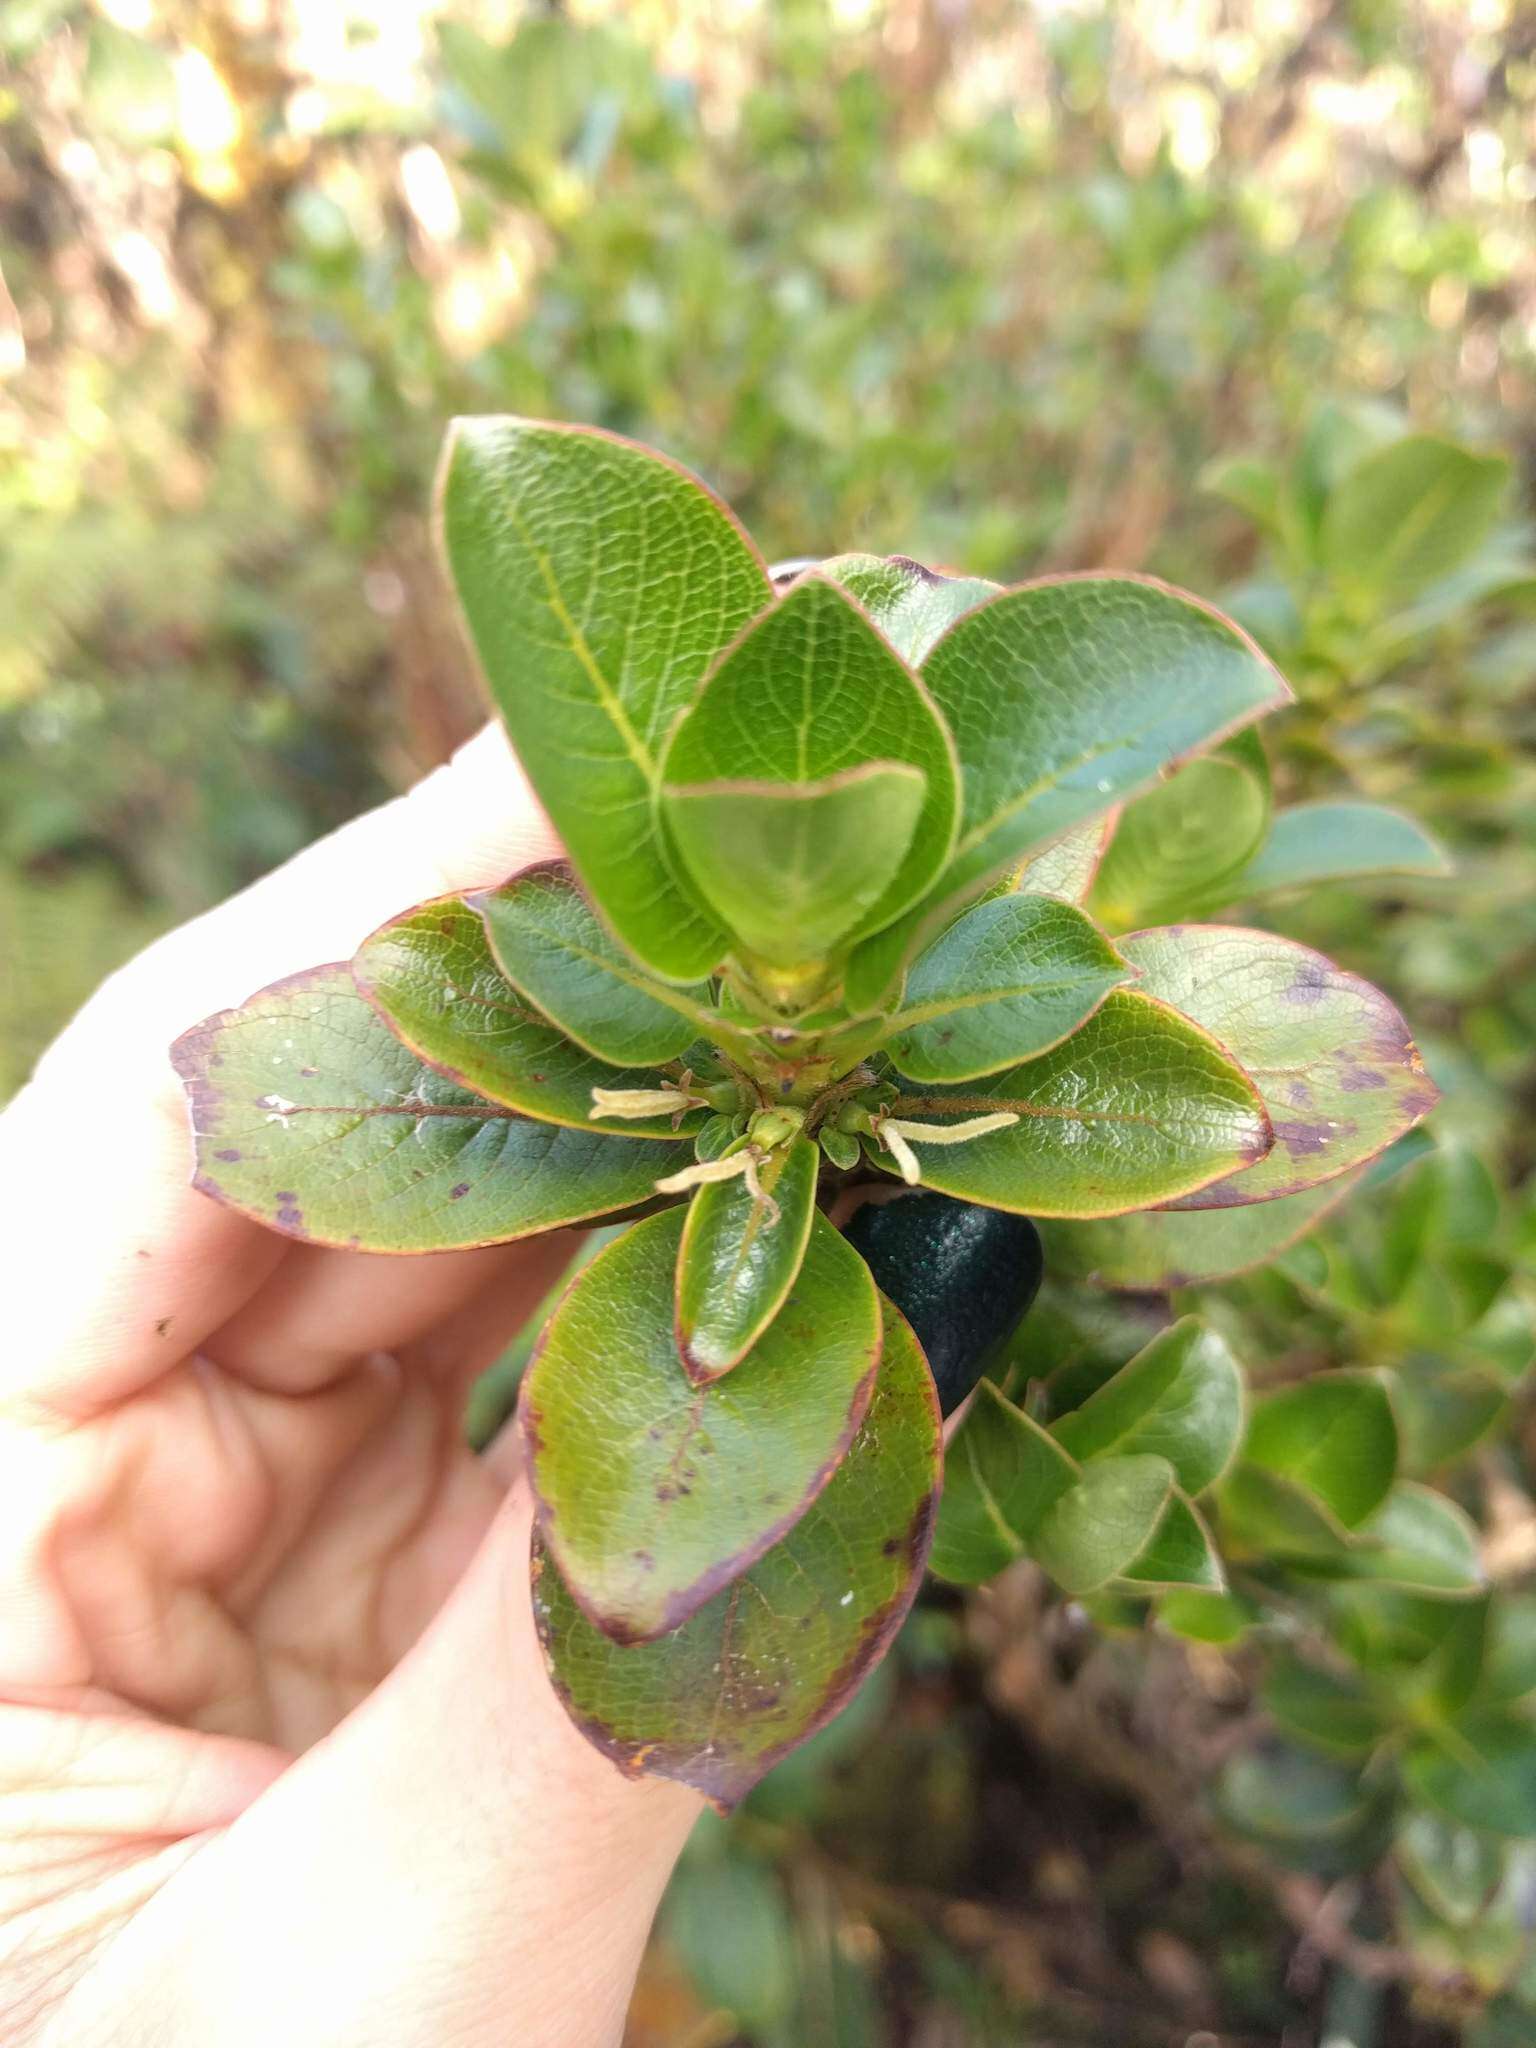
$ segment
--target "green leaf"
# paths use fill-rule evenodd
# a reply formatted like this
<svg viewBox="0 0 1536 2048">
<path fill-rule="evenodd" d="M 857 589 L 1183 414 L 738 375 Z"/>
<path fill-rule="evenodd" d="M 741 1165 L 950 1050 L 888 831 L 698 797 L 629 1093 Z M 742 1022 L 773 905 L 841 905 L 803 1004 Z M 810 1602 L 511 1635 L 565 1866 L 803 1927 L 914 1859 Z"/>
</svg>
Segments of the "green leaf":
<svg viewBox="0 0 1536 2048">
<path fill-rule="evenodd" d="M 695 1135 L 695 1156 L 699 1162 L 708 1162 L 721 1158 L 735 1145 L 737 1138 L 744 1135 L 747 1120 L 744 1114 L 719 1113 L 708 1117 Z"/>
<path fill-rule="evenodd" d="M 909 665 L 919 666 L 939 636 L 964 612 L 997 593 L 999 585 L 979 579 L 945 577 L 908 558 L 852 553 L 827 559 L 816 566 L 815 574 L 839 584 L 858 602 L 884 636 Z"/>
<path fill-rule="evenodd" d="M 791 1528 L 832 1475 L 866 1413 L 880 1347 L 880 1315 L 874 1285 L 861 1260 L 826 1220 L 816 1215 L 800 1273 L 787 1302 L 744 1361 L 715 1385 L 696 1386 L 678 1354 L 672 1309 L 684 1215 L 676 1209 L 635 1226 L 586 1268 L 550 1322 L 522 1388 L 522 1409 L 544 1534 L 575 1597 L 594 1623 L 619 1642 L 640 1642 L 674 1629 Z"/>
<path fill-rule="evenodd" d="M 886 1306 L 880 1371 L 865 1423 L 822 1493 L 786 1536 L 671 1636 L 620 1649 L 584 1618 L 546 1553 L 535 1564 L 535 1612 L 554 1683 L 578 1728 L 623 1769 L 675 1778 L 722 1804 L 736 1803 L 773 1764 L 836 1716 L 883 1655 L 917 1592 L 932 1530 L 940 1453 L 938 1409 L 925 1360 L 898 1311 Z M 750 1360 L 725 1385 L 752 1369 Z"/>
<path fill-rule="evenodd" d="M 1359 1761 L 1370 1755 L 1390 1730 L 1387 1718 L 1356 1682 L 1305 1661 L 1292 1651 L 1277 1651 L 1262 1689 L 1262 1702 L 1273 1720 L 1285 1732 L 1333 1756 Z"/>
<path fill-rule="evenodd" d="M 1355 1541 L 1348 1554 L 1346 1575 L 1431 1594 L 1470 1595 L 1479 1592 L 1484 1584 L 1476 1529 L 1465 1512 L 1446 1496 L 1414 1482 L 1399 1481 L 1374 1515 L 1354 1531 Z"/>
<path fill-rule="evenodd" d="M 840 1131 L 829 1125 L 824 1125 L 817 1135 L 820 1148 L 830 1163 L 839 1170 L 847 1171 L 857 1163 L 862 1153 L 862 1146 L 854 1135 Z"/>
<path fill-rule="evenodd" d="M 748 952 L 776 966 L 791 966 L 825 957 L 885 894 L 909 849 L 924 805 L 926 781 L 923 771 L 903 763 L 870 762 L 812 784 L 727 781 L 665 790 L 661 806 L 680 858 L 699 893 Z"/>
<path fill-rule="evenodd" d="M 1520 1593 L 1503 1593 L 1493 1604 L 1490 1620 L 1490 1636 L 1482 1694 L 1488 1704 L 1512 1704 L 1536 1696 L 1536 1596 Z"/>
<path fill-rule="evenodd" d="M 783 1886 L 769 1869 L 732 1848 L 731 1853 L 709 1857 L 686 1855 L 667 1887 L 659 1929 L 680 1960 L 707 2007 L 729 2013 L 738 2025 L 755 2033 L 782 2028 L 793 2016 L 799 1972 L 793 1924 Z"/>
<path fill-rule="evenodd" d="M 1112 989 L 1131 978 L 1124 962 L 1088 917 L 1072 905 L 1045 895 L 1008 895 L 977 906 L 965 914 L 916 960 L 909 974 L 902 1006 L 890 1025 L 890 1052 L 905 1075 L 923 1082 L 961 1081 L 993 1072 L 1046 1051 L 1080 1028 Z"/>
<path fill-rule="evenodd" d="M 666 855 L 656 804 L 661 751 L 676 715 L 693 700 L 714 657 L 773 597 L 764 564 L 730 514 L 696 479 L 658 455 L 608 433 L 500 417 L 456 420 L 445 448 L 439 484 L 439 514 L 445 555 L 485 678 L 529 777 L 593 897 L 623 942 L 657 972 L 684 982 L 712 970 L 725 951 L 724 934 L 678 885 Z"/>
<path fill-rule="evenodd" d="M 1241 1833 L 1270 1843 L 1314 1843 L 1351 1835 L 1368 1817 L 1371 1800 L 1358 1769 L 1276 1742 L 1238 1753 L 1222 1773 L 1216 1793 L 1222 1818 Z"/>
<path fill-rule="evenodd" d="M 1191 1316 L 1167 1328 L 1079 1407 L 1052 1424 L 1052 1434 L 1075 1459 L 1084 1461 L 1108 1454 L 1150 1453 L 1168 1459 L 1184 1491 L 1195 1496 L 1219 1479 L 1235 1452 L 1243 1427 L 1244 1389 L 1241 1371 L 1223 1339 Z"/>
<path fill-rule="evenodd" d="M 1182 1492 L 1173 1490 L 1146 1547 L 1137 1558 L 1120 1573 L 1117 1584 L 1128 1590 L 1183 1588 L 1215 1593 L 1225 1589 L 1225 1576 L 1206 1525 L 1193 1504 Z"/>
<path fill-rule="evenodd" d="M 1267 1261 L 1302 1238 L 1358 1184 L 1359 1175 L 1350 1175 L 1279 1200 L 1220 1211 L 1145 1211 L 1103 1221 L 1046 1223 L 1042 1225 L 1049 1268 L 1061 1276 L 1075 1276 L 1098 1286 L 1133 1291 L 1164 1291 L 1229 1277 Z"/>
<path fill-rule="evenodd" d="M 1264 1562 L 1275 1556 L 1320 1572 L 1334 1570 L 1348 1553 L 1348 1532 L 1317 1498 L 1287 1478 L 1241 1460 L 1224 1479 L 1219 1498 L 1224 1545 L 1228 1554 Z"/>
<path fill-rule="evenodd" d="M 1440 1731 L 1410 1746 L 1401 1765 L 1405 1785 L 1414 1799 L 1464 1825 L 1496 1835 L 1520 1838 L 1536 1835 L 1536 1723 L 1508 1710 L 1491 1710 L 1464 1717 L 1454 1728 Z"/>
<path fill-rule="evenodd" d="M 1098 870 L 1089 900 L 1094 916 L 1117 931 L 1199 911 L 1226 898 L 1223 883 L 1241 869 L 1263 839 L 1269 816 L 1268 792 L 1247 765 L 1224 754 L 1194 760 L 1126 806 Z"/>
<path fill-rule="evenodd" d="M 814 577 L 797 584 L 741 636 L 716 665 L 698 699 L 677 725 L 663 763 L 669 797 L 692 786 L 713 786 L 723 779 L 786 786 L 820 783 L 872 762 L 908 764 L 927 778 L 923 808 L 894 877 L 853 928 L 853 936 L 876 929 L 904 910 L 926 888 L 949 855 L 957 807 L 957 769 L 952 741 L 926 690 L 854 603 L 836 585 Z M 713 854 L 711 873 L 728 873 L 732 847 L 727 840 Z"/>
<path fill-rule="evenodd" d="M 278 1230 L 310 1242 L 380 1252 L 423 1252 L 512 1240 L 653 1200 L 654 1180 L 687 1164 L 693 1149 L 686 1141 L 669 1148 L 531 1120 L 454 1085 L 398 1040 L 357 989 L 346 964 L 309 970 L 271 986 L 239 1008 L 210 1017 L 178 1040 L 171 1055 L 192 1100 L 200 1189 Z"/>
<path fill-rule="evenodd" d="M 1481 1833 L 1422 1810 L 1407 1813 L 1394 1844 L 1398 1864 L 1418 1894 L 1439 1917 L 1463 1928 L 1475 1925 L 1485 1911 L 1502 1878 L 1506 1859 L 1502 1844 Z"/>
<path fill-rule="evenodd" d="M 1254 1408 L 1244 1449 L 1245 1460 L 1284 1478 L 1315 1496 L 1346 1529 L 1361 1525 L 1386 1498 L 1397 1468 L 1397 1429 L 1382 1380 L 1366 1371 L 1340 1370 L 1319 1375 L 1265 1397 Z"/>
<path fill-rule="evenodd" d="M 1255 457 L 1236 456 L 1216 459 L 1202 471 L 1198 480 L 1201 489 L 1224 499 L 1241 510 L 1270 536 L 1279 537 L 1285 528 L 1282 510 L 1282 476 L 1273 465 Z"/>
<path fill-rule="evenodd" d="M 676 1331 L 683 1365 L 696 1384 L 708 1384 L 736 1366 L 750 1351 L 782 1307 L 800 1271 L 814 1220 L 819 1153 L 815 1142 L 800 1136 L 772 1153 L 759 1171 L 760 1200 L 743 1176 L 700 1187 L 689 1206 L 680 1246 L 676 1280 Z"/>
<path fill-rule="evenodd" d="M 1151 1455 L 1098 1460 L 1084 1469 L 1079 1479 L 1046 1510 L 1033 1534 L 1030 1547 L 1037 1562 L 1064 1591 L 1076 1595 L 1089 1593 L 1126 1573 L 1153 1541 L 1174 1492 L 1174 1474 L 1166 1460 Z"/>
<path fill-rule="evenodd" d="M 1338 880 L 1385 874 L 1444 876 L 1452 872 L 1451 862 L 1437 844 L 1411 817 L 1379 804 L 1349 801 L 1326 801 L 1296 805 L 1277 813 L 1265 844 L 1220 893 L 1226 902 L 1242 902 L 1266 894 Z"/>
<path fill-rule="evenodd" d="M 351 964 L 355 983 L 403 1042 L 446 1077 L 478 1095 L 544 1121 L 638 1138 L 671 1140 L 698 1130 L 706 1112 L 690 1111 L 675 1126 L 669 1116 L 640 1119 L 591 1118 L 592 1088 L 659 1088 L 667 1078 L 648 1069 L 617 1071 L 570 1042 L 547 1018 L 531 1008 L 500 971 L 490 953 L 482 920 L 463 898 L 451 895 L 422 905 L 388 922 L 365 941 Z"/>
<path fill-rule="evenodd" d="M 1438 1097 L 1402 1016 L 1381 991 L 1306 947 L 1270 933 L 1227 926 L 1185 925 L 1136 933 L 1120 943 L 1125 959 L 1142 974 L 1139 987 L 1202 1025 L 1232 1054 L 1259 1089 L 1272 1123 L 1276 1143 L 1266 1158 L 1252 1168 L 1181 1198 L 1180 1208 L 1219 1208 L 1289 1196 L 1342 1174 L 1376 1156 L 1426 1115 Z"/>
<path fill-rule="evenodd" d="M 1271 664 L 1238 628 L 1206 605 L 1151 580 L 1086 574 L 1008 589 L 965 615 L 935 644 L 922 673 L 954 736 L 963 774 L 961 818 L 952 860 L 927 900 L 900 924 L 858 949 L 849 965 L 849 1000 L 874 1007 L 912 953 L 1003 868 L 1145 786 L 1165 765 L 1289 700 L 1290 692 Z"/>
<path fill-rule="evenodd" d="M 946 1450 L 943 1493 L 929 1567 L 940 1577 L 958 1584 L 982 1583 L 1024 1554 L 1045 1512 L 1078 1478 L 1078 1466 L 1045 1430 L 1008 1401 L 990 1380 L 981 1381 Z"/>
<path fill-rule="evenodd" d="M 507 979 L 570 1038 L 598 1059 L 620 1066 L 653 1065 L 675 1058 L 716 1027 L 707 1005 L 707 983 L 674 992 L 649 980 L 605 930 L 563 860 L 533 866 L 496 888 L 469 893 L 464 899 L 483 920 L 490 951 Z"/>
<path fill-rule="evenodd" d="M 958 1145 L 936 1146 L 913 1138 L 925 1185 L 956 1196 L 1039 1217 L 1094 1217 L 1169 1199 L 1261 1158 L 1270 1144 L 1267 1121 L 1250 1082 L 1206 1033 L 1171 1010 L 1136 993 L 1117 989 L 1080 1030 L 1054 1049 L 974 1088 L 898 1098 L 893 1114 L 930 1121 L 960 1120 L 995 1111 L 1014 1111 L 1018 1124 Z"/>
<path fill-rule="evenodd" d="M 1381 593 L 1417 594 L 1420 587 L 1454 570 L 1475 553 L 1493 527 L 1509 483 L 1510 465 L 1501 455 L 1483 455 L 1432 435 L 1408 435 L 1370 454 L 1347 471 L 1329 497 L 1321 526 L 1321 551 L 1325 568 L 1340 577 Z"/>
<path fill-rule="evenodd" d="M 1080 905 L 1086 901 L 1115 825 L 1115 815 L 1096 818 L 1061 835 L 1021 864 L 1013 885 L 1016 892 L 1057 896 Z"/>
<path fill-rule="evenodd" d="M 1230 1592 L 1215 1593 L 1186 1588 L 1170 1591 L 1158 1603 L 1157 1618 L 1158 1626 L 1185 1640 L 1227 1648 L 1240 1641 L 1254 1625 L 1258 1615 L 1250 1602 Z"/>
</svg>

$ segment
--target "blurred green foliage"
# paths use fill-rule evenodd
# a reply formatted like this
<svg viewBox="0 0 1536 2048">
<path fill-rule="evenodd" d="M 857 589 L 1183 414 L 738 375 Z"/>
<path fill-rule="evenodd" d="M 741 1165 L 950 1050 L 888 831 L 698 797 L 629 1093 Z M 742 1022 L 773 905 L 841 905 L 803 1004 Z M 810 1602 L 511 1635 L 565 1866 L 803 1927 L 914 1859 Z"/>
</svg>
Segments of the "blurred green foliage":
<svg viewBox="0 0 1536 2048">
<path fill-rule="evenodd" d="M 1370 1586 L 1238 1584 L 1224 1608 L 1073 1608 L 1027 1568 L 972 1600 L 936 1591 L 913 1617 L 887 1680 L 689 1852 L 635 2011 L 637 2044 L 1220 2043 L 1492 2048 L 1533 2035 L 1529 1576 L 1536 1564 L 1530 1419 L 1536 1010 L 1536 596 L 1524 523 L 1536 329 L 1536 25 L 1502 0 L 1207 1 L 641 0 L 555 7 L 12 1 L 0 24 L 0 1097 L 99 977 L 141 944 L 438 760 L 481 716 L 432 562 L 424 515 L 444 416 L 499 408 L 606 424 L 671 451 L 718 485 L 772 555 L 893 550 L 999 578 L 1090 565 L 1149 569 L 1225 602 L 1278 658 L 1300 699 L 1268 738 L 1276 801 L 1386 801 L 1434 832 L 1456 868 L 1259 898 L 1251 913 L 1372 977 L 1404 1006 L 1445 1094 L 1427 1147 L 1257 1274 L 1175 1298 L 1216 1321 L 1262 1390 L 1368 1365 L 1390 1386 L 1401 1476 L 1433 1480 L 1473 1518 L 1493 1596 L 1456 1604 Z M 1020 1371 L 1070 1406 L 1146 1341 L 1160 1308 L 1051 1286 Z M 1136 827 L 1196 904 L 1201 876 L 1228 903 L 1251 845 L 1181 843 L 1171 783 Z M 1100 892 L 1146 890 L 1129 838 Z"/>
</svg>

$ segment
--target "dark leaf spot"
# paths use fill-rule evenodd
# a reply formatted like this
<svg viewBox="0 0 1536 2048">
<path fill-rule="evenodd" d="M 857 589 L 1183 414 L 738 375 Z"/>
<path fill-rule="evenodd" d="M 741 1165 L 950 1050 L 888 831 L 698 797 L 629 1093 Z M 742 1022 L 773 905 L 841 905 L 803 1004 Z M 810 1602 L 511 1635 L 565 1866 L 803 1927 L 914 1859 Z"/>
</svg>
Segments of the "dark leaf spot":
<svg viewBox="0 0 1536 2048">
<path fill-rule="evenodd" d="M 1283 999 L 1291 1003 L 1309 1005 L 1317 1002 L 1328 988 L 1331 979 L 1327 963 L 1320 960 L 1306 960 L 1298 967 L 1296 975 L 1289 987 L 1283 993 Z"/>
<path fill-rule="evenodd" d="M 1375 1070 L 1360 1066 L 1346 1067 L 1339 1073 L 1338 1082 L 1341 1089 L 1346 1092 L 1359 1092 L 1384 1088 L 1388 1085 L 1386 1076 Z"/>
<path fill-rule="evenodd" d="M 243 1155 L 238 1148 L 228 1148 L 217 1151 L 214 1156 L 220 1161 L 230 1163 L 236 1163 L 240 1161 Z"/>
<path fill-rule="evenodd" d="M 457 1200 L 470 1193 L 470 1183 L 461 1183 L 454 1186 L 450 1191 L 450 1200 Z"/>
<path fill-rule="evenodd" d="M 1273 1129 L 1276 1141 L 1281 1144 L 1296 1158 L 1314 1156 L 1325 1151 L 1331 1138 L 1326 1125 L 1311 1124 L 1299 1121 L 1275 1122 Z"/>
</svg>

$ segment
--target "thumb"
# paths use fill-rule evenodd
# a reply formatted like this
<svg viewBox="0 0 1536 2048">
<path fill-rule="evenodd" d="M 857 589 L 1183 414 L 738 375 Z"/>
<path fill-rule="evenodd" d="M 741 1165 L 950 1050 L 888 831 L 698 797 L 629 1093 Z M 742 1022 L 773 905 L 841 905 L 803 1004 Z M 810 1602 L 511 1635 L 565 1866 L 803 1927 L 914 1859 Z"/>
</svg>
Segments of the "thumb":
<svg viewBox="0 0 1536 2048">
<path fill-rule="evenodd" d="M 425 2041 L 460 2048 L 605 2048 L 617 2043 L 652 1915 L 701 1803 L 672 1783 L 627 1781 L 570 1725 L 551 1690 L 535 1636 L 528 1585 L 529 1500 L 519 1485 L 432 1627 L 377 1691 L 176 1874 L 115 1942 L 89 1977 L 90 2014 L 71 2006 L 75 2041 L 154 2042 L 154 2048 L 271 2048 L 417 2048 Z"/>
</svg>

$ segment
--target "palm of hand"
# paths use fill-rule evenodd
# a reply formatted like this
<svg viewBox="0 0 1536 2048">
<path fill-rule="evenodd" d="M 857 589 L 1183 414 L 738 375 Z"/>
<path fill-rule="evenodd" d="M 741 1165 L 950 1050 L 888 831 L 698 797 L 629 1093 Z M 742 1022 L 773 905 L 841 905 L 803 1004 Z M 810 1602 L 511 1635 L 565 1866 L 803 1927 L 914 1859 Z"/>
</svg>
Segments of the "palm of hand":
<svg viewBox="0 0 1536 2048">
<path fill-rule="evenodd" d="M 528 1503 L 512 1441 L 476 1459 L 461 1430 L 467 1388 L 527 1318 L 574 1249 L 569 1236 L 407 1261 L 289 1242 L 192 1191 L 184 1108 L 165 1048 L 191 1021 L 308 961 L 341 957 L 403 903 L 496 880 L 554 849 L 500 736 L 490 732 L 423 785 L 143 956 L 89 1005 L 0 1124 L 0 1243 L 7 1245 L 7 1347 L 0 1354 L 0 2032 L 18 2048 L 311 2044 L 503 2041 L 510 1983 L 525 2048 L 616 2042 L 647 1924 L 698 1803 L 675 1785 L 627 1785 L 566 1721 L 543 1675 L 527 1589 Z"/>
<path fill-rule="evenodd" d="M 540 1297 L 568 1244 L 401 1262 L 287 1246 L 248 1304 L 138 1393 L 50 1439 L 51 1536 L 60 1652 L 46 1685 L 60 1704 L 89 1692 L 199 1729 L 251 1738 L 294 1752 L 310 1746 L 378 1683 L 426 1626 L 478 1546 L 506 1488 L 500 1460 L 487 1465 L 470 1453 L 461 1429 L 465 1389 Z M 267 1262 L 272 1241 L 251 1225 L 248 1256 Z"/>
</svg>

